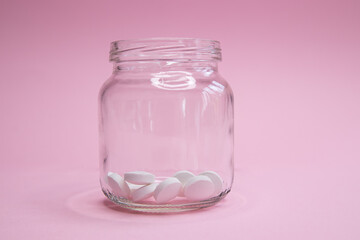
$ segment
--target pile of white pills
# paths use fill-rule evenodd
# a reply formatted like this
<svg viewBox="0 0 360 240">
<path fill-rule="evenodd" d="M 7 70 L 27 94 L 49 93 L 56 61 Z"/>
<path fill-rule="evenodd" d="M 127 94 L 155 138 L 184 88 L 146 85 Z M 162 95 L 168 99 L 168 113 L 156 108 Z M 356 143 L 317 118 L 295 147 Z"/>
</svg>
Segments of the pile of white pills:
<svg viewBox="0 0 360 240">
<path fill-rule="evenodd" d="M 134 202 L 138 202 L 153 197 L 157 203 L 162 204 L 166 203 L 177 197 L 184 197 L 191 201 L 201 201 L 215 196 L 222 192 L 223 184 L 223 180 L 215 171 L 208 171 L 195 175 L 189 171 L 183 170 L 184 171 L 179 171 L 172 176 L 160 182 L 155 182 L 155 175 L 144 171 L 126 172 L 123 177 L 116 173 L 108 172 L 107 179 L 108 184 L 111 188 L 113 194 L 119 197 L 130 199 Z"/>
</svg>

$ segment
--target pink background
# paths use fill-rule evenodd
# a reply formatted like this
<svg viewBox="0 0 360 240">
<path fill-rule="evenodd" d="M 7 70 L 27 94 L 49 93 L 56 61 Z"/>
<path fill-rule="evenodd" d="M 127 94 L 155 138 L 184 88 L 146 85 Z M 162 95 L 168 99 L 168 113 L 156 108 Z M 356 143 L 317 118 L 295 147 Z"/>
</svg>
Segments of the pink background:
<svg viewBox="0 0 360 240">
<path fill-rule="evenodd" d="M 102 239 L 112 237 L 118 239 L 223 239 L 360 239 L 360 234 L 360 143 L 360 1 L 297 1 L 190 1 L 186 0 L 174 1 L 33 1 L 1 0 L 0 5 L 0 134 L 1 172 L 0 239 Z M 112 66 L 108 61 L 109 41 L 144 37 L 192 37 L 216 39 L 222 42 L 223 56 L 220 71 L 233 87 L 235 96 L 236 132 L 236 147 L 235 151 L 236 177 L 233 189 L 228 198 L 213 208 L 184 214 L 158 215 L 135 214 L 120 210 L 102 196 L 98 182 L 97 109 L 97 93 L 102 83 L 111 73 Z"/>
</svg>

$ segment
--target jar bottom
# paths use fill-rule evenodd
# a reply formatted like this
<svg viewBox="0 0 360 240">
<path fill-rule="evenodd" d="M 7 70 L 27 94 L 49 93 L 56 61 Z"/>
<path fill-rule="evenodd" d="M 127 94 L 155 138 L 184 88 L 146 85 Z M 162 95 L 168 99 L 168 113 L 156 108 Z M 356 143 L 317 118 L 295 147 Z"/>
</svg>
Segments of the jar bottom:
<svg viewBox="0 0 360 240">
<path fill-rule="evenodd" d="M 188 211 L 200 209 L 212 206 L 214 205 L 224 198 L 230 191 L 230 189 L 227 189 L 217 196 L 206 200 L 196 202 L 188 203 L 190 202 L 184 203 L 176 203 L 176 202 L 168 204 L 162 204 L 160 205 L 156 204 L 136 203 L 129 200 L 125 198 L 118 197 L 114 195 L 109 191 L 103 188 L 102 189 L 104 195 L 113 202 L 120 206 L 120 207 L 132 210 L 141 212 L 154 213 L 172 213 Z"/>
</svg>

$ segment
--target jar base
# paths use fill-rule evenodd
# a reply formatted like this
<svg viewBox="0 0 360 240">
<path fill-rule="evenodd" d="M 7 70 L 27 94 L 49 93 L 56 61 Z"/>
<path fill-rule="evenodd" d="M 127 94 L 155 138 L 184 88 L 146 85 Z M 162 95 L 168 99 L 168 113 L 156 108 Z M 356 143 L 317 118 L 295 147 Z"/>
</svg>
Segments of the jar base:
<svg viewBox="0 0 360 240">
<path fill-rule="evenodd" d="M 204 208 L 209 207 L 214 205 L 224 198 L 230 191 L 230 189 L 226 190 L 217 196 L 210 199 L 191 203 L 167 204 L 157 205 L 159 204 L 152 204 L 136 203 L 129 200 L 125 198 L 118 197 L 114 195 L 110 192 L 104 189 L 102 189 L 105 196 L 113 202 L 123 208 L 132 210 L 140 212 L 153 213 L 174 213 L 179 212 L 190 211 Z"/>
</svg>

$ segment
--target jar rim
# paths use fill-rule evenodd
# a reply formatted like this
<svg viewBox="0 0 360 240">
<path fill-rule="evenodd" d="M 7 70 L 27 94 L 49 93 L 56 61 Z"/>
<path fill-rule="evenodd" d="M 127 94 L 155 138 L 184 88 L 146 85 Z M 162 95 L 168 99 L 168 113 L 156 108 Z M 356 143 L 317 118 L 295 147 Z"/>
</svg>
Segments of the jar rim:
<svg viewBox="0 0 360 240">
<path fill-rule="evenodd" d="M 111 42 L 110 53 L 110 61 L 118 62 L 127 61 L 140 61 L 159 60 L 190 61 L 221 61 L 221 53 L 220 42 L 216 40 L 196 38 L 158 37 L 154 38 L 143 38 L 119 40 Z"/>
<path fill-rule="evenodd" d="M 217 40 L 210 39 L 204 38 L 199 38 L 181 37 L 150 37 L 148 38 L 142 38 L 124 39 L 116 40 L 111 42 L 111 44 L 118 42 L 118 43 L 123 42 L 139 42 L 158 41 L 163 41 L 161 40 L 167 41 L 171 41 L 186 40 L 210 42 L 215 42 L 219 44 L 221 43 Z"/>
</svg>

